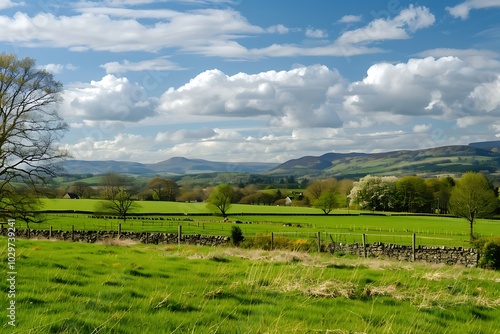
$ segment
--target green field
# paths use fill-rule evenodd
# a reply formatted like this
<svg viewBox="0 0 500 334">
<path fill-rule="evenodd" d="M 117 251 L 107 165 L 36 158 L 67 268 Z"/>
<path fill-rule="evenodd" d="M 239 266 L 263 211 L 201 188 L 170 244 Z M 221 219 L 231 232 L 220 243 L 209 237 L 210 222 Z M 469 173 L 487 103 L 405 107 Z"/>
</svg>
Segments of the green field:
<svg viewBox="0 0 500 334">
<path fill-rule="evenodd" d="M 454 246 L 469 246 L 468 224 L 465 220 L 441 216 L 376 215 L 362 214 L 358 211 L 337 210 L 328 215 L 323 215 L 319 209 L 299 207 L 287 207 L 247 205 L 235 204 L 229 211 L 229 222 L 223 222 L 221 217 L 211 215 L 204 203 L 152 202 L 139 202 L 140 206 L 136 217 L 130 218 L 125 222 L 119 219 L 107 218 L 92 218 L 91 214 L 66 213 L 45 215 L 43 224 L 30 224 L 33 229 L 50 229 L 70 230 L 73 228 L 83 230 L 117 230 L 120 223 L 122 231 L 161 232 L 176 233 L 180 224 L 184 234 L 230 235 L 230 231 L 235 221 L 240 221 L 244 224 L 239 225 L 245 236 L 280 234 L 290 238 L 313 238 L 320 231 L 322 239 L 326 244 L 332 240 L 346 243 L 361 242 L 362 234 L 366 234 L 368 243 L 381 242 L 411 245 L 413 232 L 417 235 L 417 245 Z M 99 201 L 95 200 L 44 200 L 44 210 L 71 210 L 92 212 Z M 500 235 L 500 221 L 483 219 L 476 222 L 475 231 L 477 235 L 488 237 Z M 25 224 L 18 222 L 16 227 L 24 228 Z M 156 216 L 145 215 L 156 212 Z"/>
<path fill-rule="evenodd" d="M 367 260 L 292 252 L 247 250 L 222 247 L 214 248 L 182 246 L 157 246 L 137 244 L 92 244 L 44 241 L 16 240 L 16 328 L 9 326 L 4 315 L 3 332 L 18 333 L 297 333 L 499 333 L 500 299 L 498 292 L 500 273 L 481 269 L 376 260 Z M 3 311 L 6 315 L 8 282 L 1 280 Z M 2 258 L 6 258 L 6 238 L 0 238 Z M 6 261 L 1 261 L 1 271 L 7 272 Z"/>
</svg>

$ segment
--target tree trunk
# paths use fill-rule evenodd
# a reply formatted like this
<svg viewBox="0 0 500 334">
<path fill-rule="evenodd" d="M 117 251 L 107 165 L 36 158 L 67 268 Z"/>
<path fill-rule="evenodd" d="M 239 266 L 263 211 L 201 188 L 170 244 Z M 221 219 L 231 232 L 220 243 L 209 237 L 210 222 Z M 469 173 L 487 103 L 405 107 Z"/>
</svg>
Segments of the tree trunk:
<svg viewBox="0 0 500 334">
<path fill-rule="evenodd" d="M 473 243 L 474 239 L 475 239 L 473 233 L 473 228 L 474 220 L 470 220 L 469 222 L 470 226 L 470 243 Z"/>
</svg>

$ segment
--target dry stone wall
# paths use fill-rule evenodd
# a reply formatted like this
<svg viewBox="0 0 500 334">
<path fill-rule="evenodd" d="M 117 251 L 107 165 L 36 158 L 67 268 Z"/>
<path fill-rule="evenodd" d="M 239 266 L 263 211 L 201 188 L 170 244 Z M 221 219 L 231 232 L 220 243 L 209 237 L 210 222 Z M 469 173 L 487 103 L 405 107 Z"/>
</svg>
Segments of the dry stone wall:
<svg viewBox="0 0 500 334">
<path fill-rule="evenodd" d="M 159 244 L 164 243 L 169 244 L 178 243 L 178 233 L 161 233 L 139 232 L 131 232 L 105 231 L 89 231 L 77 230 L 73 231 L 49 230 L 39 230 L 17 229 L 16 236 L 25 238 L 40 239 L 62 240 L 80 242 L 94 243 L 100 241 L 105 241 L 115 239 L 131 240 L 143 243 Z M 230 242 L 230 238 L 223 236 L 217 236 L 197 234 L 191 234 L 189 235 L 181 235 L 180 243 L 186 244 L 216 246 L 226 244 Z M 8 229 L 4 229 L 1 234 L 6 235 Z"/>
<path fill-rule="evenodd" d="M 420 246 L 416 247 L 392 244 L 377 243 L 363 245 L 358 243 L 351 244 L 331 243 L 328 247 L 329 253 L 346 253 L 362 257 L 379 258 L 383 257 L 395 259 L 401 261 L 422 261 L 430 263 L 441 263 L 451 265 L 463 265 L 469 267 L 477 267 L 480 255 L 476 249 L 460 247 L 434 247 Z M 25 238 L 61 240 L 92 243 L 117 239 L 129 240 L 151 244 L 178 244 L 178 233 L 123 232 L 113 231 L 88 231 L 78 230 L 72 231 L 50 230 L 39 230 L 17 229 L 16 236 Z M 230 238 L 225 236 L 217 236 L 197 234 L 181 235 L 180 244 L 186 244 L 216 246 L 230 244 Z M 7 229 L 3 228 L 0 235 L 7 235 Z"/>
<path fill-rule="evenodd" d="M 355 255 L 362 257 L 369 257 L 376 258 L 385 257 L 399 260 L 400 261 L 422 261 L 430 263 L 442 263 L 450 265 L 463 265 L 469 267 L 477 267 L 480 255 L 477 249 L 460 247 L 447 247 L 443 246 L 439 247 L 418 246 L 413 250 L 413 246 L 408 246 L 392 244 L 386 244 L 379 242 L 371 244 L 366 244 L 364 249 L 362 244 L 355 243 L 351 244 L 334 243 L 330 244 L 329 249 L 331 253 L 340 252 Z"/>
</svg>

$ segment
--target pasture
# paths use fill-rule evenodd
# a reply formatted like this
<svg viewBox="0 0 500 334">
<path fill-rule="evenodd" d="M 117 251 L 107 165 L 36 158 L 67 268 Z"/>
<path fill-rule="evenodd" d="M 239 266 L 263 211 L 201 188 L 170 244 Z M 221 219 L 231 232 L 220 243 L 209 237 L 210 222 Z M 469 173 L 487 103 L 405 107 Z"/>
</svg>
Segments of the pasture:
<svg viewBox="0 0 500 334">
<path fill-rule="evenodd" d="M 120 223 L 122 231 L 164 232 L 176 233 L 180 224 L 185 234 L 201 234 L 229 236 L 231 228 L 236 221 L 243 222 L 240 226 L 245 236 L 250 236 L 274 233 L 282 234 L 290 238 L 304 238 L 315 237 L 316 232 L 321 232 L 321 237 L 326 244 L 332 240 L 346 243 L 361 242 L 361 235 L 365 234 L 368 243 L 380 242 L 411 245 L 413 232 L 417 235 L 417 244 L 435 246 L 469 246 L 468 224 L 464 219 L 452 218 L 444 216 L 374 215 L 368 212 L 337 210 L 328 215 L 321 214 L 321 210 L 312 208 L 246 205 L 234 204 L 229 211 L 229 222 L 223 222 L 221 217 L 211 215 L 204 203 L 152 202 L 137 202 L 141 205 L 136 214 L 140 216 L 130 218 L 126 221 L 110 218 L 92 218 L 92 214 L 65 213 L 44 215 L 42 224 L 30 224 L 33 229 L 48 229 L 51 225 L 53 229 L 68 230 L 74 229 L 87 230 L 117 230 Z M 99 201 L 95 200 L 44 200 L 44 210 L 71 210 L 92 212 Z M 474 232 L 478 235 L 487 237 L 500 235 L 500 221 L 483 219 L 477 221 Z M 16 227 L 24 228 L 25 224 L 18 222 Z"/>
<path fill-rule="evenodd" d="M 17 240 L 16 327 L 12 328 L 4 319 L 3 332 L 15 333 L 279 333 L 499 333 L 500 303 L 499 289 L 500 273 L 481 269 L 364 259 L 294 252 L 247 250 L 222 247 L 214 248 L 164 245 L 160 246 L 124 243 L 92 244 L 35 240 Z M 6 258 L 6 238 L 0 238 L 2 258 Z M 1 291 L 9 290 L 7 281 L 1 280 Z M 2 293 L 2 305 L 6 305 L 7 293 Z M 8 269 L 3 260 L 0 267 L 4 273 Z"/>
</svg>

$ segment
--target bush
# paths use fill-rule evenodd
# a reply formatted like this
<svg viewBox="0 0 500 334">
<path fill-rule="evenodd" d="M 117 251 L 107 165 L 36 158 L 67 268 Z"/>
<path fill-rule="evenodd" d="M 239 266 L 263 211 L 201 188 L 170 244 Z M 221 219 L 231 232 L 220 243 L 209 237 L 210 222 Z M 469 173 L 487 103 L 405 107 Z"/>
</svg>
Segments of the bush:
<svg viewBox="0 0 500 334">
<path fill-rule="evenodd" d="M 238 246 L 244 239 L 243 234 L 240 227 L 236 226 L 232 226 L 231 231 L 231 238 L 233 245 Z"/>
<path fill-rule="evenodd" d="M 500 237 L 496 237 L 489 239 L 484 239 L 480 242 L 484 245 L 480 248 L 481 256 L 479 263 L 479 267 L 489 269 L 500 270 Z"/>
<path fill-rule="evenodd" d="M 303 251 L 307 252 L 310 251 L 317 251 L 317 243 L 316 238 L 302 239 L 292 239 L 279 235 L 275 235 L 274 238 L 273 249 L 278 250 Z M 257 235 L 250 237 L 246 238 L 245 240 L 241 245 L 242 248 L 250 249 L 254 249 L 271 250 L 271 246 L 272 242 L 270 235 Z"/>
</svg>

